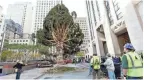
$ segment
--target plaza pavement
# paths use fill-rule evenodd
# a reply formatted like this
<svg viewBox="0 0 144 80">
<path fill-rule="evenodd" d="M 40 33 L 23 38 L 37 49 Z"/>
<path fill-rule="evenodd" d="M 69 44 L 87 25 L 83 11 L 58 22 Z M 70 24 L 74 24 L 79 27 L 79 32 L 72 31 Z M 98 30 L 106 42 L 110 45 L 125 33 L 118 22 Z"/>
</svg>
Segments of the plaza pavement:
<svg viewBox="0 0 144 80">
<path fill-rule="evenodd" d="M 27 70 L 23 72 L 22 73 L 20 78 L 25 80 L 26 79 L 37 79 L 41 76 L 45 74 L 42 72 L 44 72 L 49 68 L 33 68 L 35 69 Z M 86 68 L 88 68 L 89 64 L 87 63 L 80 63 L 78 64 L 74 65 L 76 64 L 71 64 L 61 65 L 59 66 L 73 67 Z M 0 80 L 4 80 L 4 79 L 8 80 L 6 79 L 15 79 L 16 74 L 10 74 L 8 75 L 0 76 Z"/>
</svg>

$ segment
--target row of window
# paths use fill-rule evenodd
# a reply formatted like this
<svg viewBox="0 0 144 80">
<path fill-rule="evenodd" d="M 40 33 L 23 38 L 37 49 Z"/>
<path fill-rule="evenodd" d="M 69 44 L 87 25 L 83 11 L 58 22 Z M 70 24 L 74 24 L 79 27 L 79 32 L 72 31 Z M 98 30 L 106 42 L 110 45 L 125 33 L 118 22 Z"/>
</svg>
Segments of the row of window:
<svg viewBox="0 0 144 80">
<path fill-rule="evenodd" d="M 109 3 L 108 1 L 105 1 L 105 5 L 106 7 L 107 13 L 109 20 L 110 25 L 114 24 L 114 21 L 111 14 Z"/>
<path fill-rule="evenodd" d="M 81 23 L 83 22 L 79 23 L 80 24 L 87 24 L 85 22 Z"/>
<path fill-rule="evenodd" d="M 88 16 L 88 18 L 90 30 L 91 39 L 93 40 L 94 37 L 95 39 L 94 33 L 93 29 L 94 31 L 92 23 L 93 20 L 91 19 L 95 17 L 93 17 L 91 12 L 92 10 L 91 6 L 92 7 L 90 4 L 90 1 L 86 1 L 86 5 Z"/>
<path fill-rule="evenodd" d="M 11 42 L 28 42 L 28 40 L 11 40 Z"/>
<path fill-rule="evenodd" d="M 42 24 L 43 20 L 39 20 L 39 22 L 35 22 L 35 25 L 42 25 L 43 23 Z"/>
<path fill-rule="evenodd" d="M 55 4 L 53 5 L 60 3 L 59 1 L 48 1 L 50 2 L 46 1 L 41 1 L 43 2 L 37 2 L 37 5 L 52 5 Z"/>
<path fill-rule="evenodd" d="M 36 13 L 38 15 L 43 14 L 47 14 L 51 8 L 48 8 L 44 10 L 37 10 Z"/>
<path fill-rule="evenodd" d="M 96 20 L 96 14 L 95 13 L 93 1 L 91 1 L 92 9 L 94 20 L 95 26 L 96 24 L 97 21 Z"/>
<path fill-rule="evenodd" d="M 86 21 L 84 20 L 79 20 L 75 22 L 82 23 L 86 23 Z"/>
<path fill-rule="evenodd" d="M 42 28 L 36 28 L 33 30 L 37 31 L 38 30 Z"/>
<path fill-rule="evenodd" d="M 37 8 L 36 10 L 38 15 L 38 13 L 44 13 L 45 12 L 46 13 L 52 8 L 54 7 L 46 7 L 44 8 Z"/>
<path fill-rule="evenodd" d="M 28 45 L 28 43 L 16 43 L 17 44 L 23 44 Z M 14 44 L 15 44 L 15 43 L 14 43 Z"/>
<path fill-rule="evenodd" d="M 122 18 L 123 16 L 122 17 L 122 12 L 120 12 L 120 8 L 118 3 L 117 0 L 114 0 L 113 3 L 113 4 L 117 18 L 118 20 Z"/>
<path fill-rule="evenodd" d="M 86 31 L 89 29 L 85 28 L 81 28 L 81 26 L 79 27 L 83 30 L 87 30 Z"/>
<path fill-rule="evenodd" d="M 90 42 L 90 40 L 83 40 L 83 42 Z"/>
<path fill-rule="evenodd" d="M 47 16 L 42 14 L 37 16 L 36 15 L 36 19 L 42 19 L 46 17 Z"/>
<path fill-rule="evenodd" d="M 97 10 L 99 18 L 100 21 L 101 19 L 101 17 L 99 8 L 98 1 L 96 0 Z"/>
</svg>

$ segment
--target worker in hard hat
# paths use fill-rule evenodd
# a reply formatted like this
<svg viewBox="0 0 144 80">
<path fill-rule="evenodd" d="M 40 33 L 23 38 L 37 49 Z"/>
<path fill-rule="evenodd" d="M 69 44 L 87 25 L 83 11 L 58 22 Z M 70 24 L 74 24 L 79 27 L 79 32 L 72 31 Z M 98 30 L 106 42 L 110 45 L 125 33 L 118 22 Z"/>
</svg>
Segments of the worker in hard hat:
<svg viewBox="0 0 144 80">
<path fill-rule="evenodd" d="M 135 50 L 132 44 L 130 43 L 126 43 L 124 46 L 124 50 L 126 54 L 125 53 L 122 57 L 122 62 L 123 76 L 127 78 L 125 79 L 134 79 L 132 80 L 137 79 L 142 79 L 143 77 L 143 65 L 141 57 L 135 52 L 134 53 Z"/>
</svg>

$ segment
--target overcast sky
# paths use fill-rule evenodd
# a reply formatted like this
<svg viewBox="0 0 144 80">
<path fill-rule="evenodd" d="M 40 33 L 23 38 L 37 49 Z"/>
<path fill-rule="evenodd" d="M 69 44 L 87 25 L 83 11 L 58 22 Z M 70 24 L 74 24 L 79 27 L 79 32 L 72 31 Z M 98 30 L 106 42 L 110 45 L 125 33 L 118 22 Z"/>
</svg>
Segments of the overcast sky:
<svg viewBox="0 0 144 80">
<path fill-rule="evenodd" d="M 85 0 L 63 0 L 63 3 L 67 6 L 71 13 L 71 11 L 76 11 L 79 18 L 80 17 L 86 17 L 86 13 Z M 0 0 L 0 4 L 3 8 L 3 13 L 6 14 L 7 13 L 7 9 L 9 4 L 12 4 L 16 2 L 32 2 L 33 4 L 36 3 L 36 0 Z"/>
</svg>

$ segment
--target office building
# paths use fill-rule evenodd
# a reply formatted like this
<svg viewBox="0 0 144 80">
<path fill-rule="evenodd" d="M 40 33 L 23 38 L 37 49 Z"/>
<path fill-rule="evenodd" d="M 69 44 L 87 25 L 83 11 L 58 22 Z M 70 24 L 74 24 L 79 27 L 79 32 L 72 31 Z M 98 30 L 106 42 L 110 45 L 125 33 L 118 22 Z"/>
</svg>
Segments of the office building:
<svg viewBox="0 0 144 80">
<path fill-rule="evenodd" d="M 0 26 L 1 28 L 2 18 L 3 20 L 3 15 L 2 11 L 3 9 L 1 5 L 0 8 Z"/>
<path fill-rule="evenodd" d="M 2 26 L 4 21 L 3 12 L 2 14 L 3 9 L 1 5 L 0 6 L 0 52 L 3 45 L 3 26 Z"/>
<path fill-rule="evenodd" d="M 123 52 L 123 47 L 125 43 L 132 43 L 137 52 L 143 50 L 143 28 L 143 22 L 142 24 L 143 18 L 143 1 L 141 0 L 128 0 L 124 1 L 120 0 L 86 0 L 86 4 L 87 14 L 88 24 L 90 29 L 91 39 L 90 44 L 92 48 L 91 50 L 93 54 L 97 54 L 100 56 L 104 56 L 108 53 L 112 54 L 114 56 L 120 56 Z"/>
<path fill-rule="evenodd" d="M 3 26 L 2 26 L 4 19 L 3 12 L 2 14 L 3 9 L 1 5 L 0 8 L 0 35 L 2 34 L 3 30 Z M 0 36 L 0 39 L 1 39 L 2 36 Z"/>
<path fill-rule="evenodd" d="M 32 4 L 29 2 L 17 2 L 19 3 L 10 4 L 8 7 L 7 12 L 6 19 L 10 19 L 14 21 L 16 23 L 20 24 L 22 27 L 22 32 L 25 33 L 29 33 L 29 34 L 33 32 L 31 32 L 32 30 L 32 15 L 33 11 Z"/>
<path fill-rule="evenodd" d="M 2 11 L 3 9 L 1 5 L 0 8 L 0 36 L 3 30 L 2 24 L 3 20 L 3 15 Z M 1 40 L 1 35 L 0 38 Z"/>
<path fill-rule="evenodd" d="M 83 43 L 80 47 L 81 50 L 84 51 L 86 50 L 86 47 L 90 41 L 90 37 L 88 28 L 86 18 L 84 17 L 76 17 L 78 18 L 74 19 L 74 22 L 79 24 L 79 26 L 82 31 L 82 32 L 84 35 Z"/>
<path fill-rule="evenodd" d="M 4 26 L 3 24 L 4 28 L 4 31 L 5 39 L 8 39 L 6 40 L 10 39 L 21 38 L 22 36 L 22 26 L 17 23 L 16 24 L 13 20 L 9 19 L 5 19 Z"/>
<path fill-rule="evenodd" d="M 24 44 L 29 45 L 33 45 L 33 41 L 32 40 L 27 38 L 28 39 L 19 38 L 21 39 L 9 39 L 9 44 Z"/>
<path fill-rule="evenodd" d="M 35 15 L 34 20 L 35 20 L 33 24 L 34 28 L 33 26 L 34 31 L 33 29 L 34 33 L 38 32 L 36 31 L 40 29 L 43 28 L 43 23 L 44 19 L 48 13 L 52 8 L 58 4 L 60 4 L 62 0 L 37 0 L 36 4 Z"/>
</svg>

